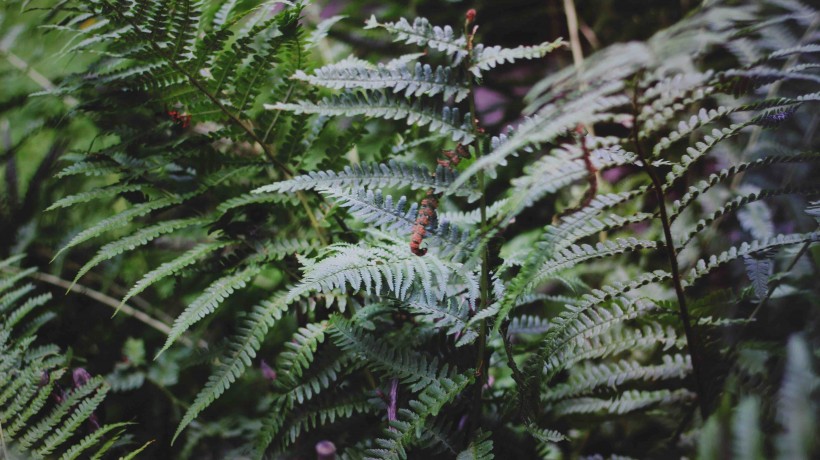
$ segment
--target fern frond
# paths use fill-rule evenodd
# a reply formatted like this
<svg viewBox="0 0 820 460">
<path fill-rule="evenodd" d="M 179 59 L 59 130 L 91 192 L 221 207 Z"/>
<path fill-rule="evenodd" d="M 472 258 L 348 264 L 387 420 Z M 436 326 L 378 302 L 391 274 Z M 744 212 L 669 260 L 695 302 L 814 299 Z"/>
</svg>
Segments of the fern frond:
<svg viewBox="0 0 820 460">
<path fill-rule="evenodd" d="M 349 192 L 330 190 L 320 190 L 321 194 L 329 197 L 345 208 L 360 221 L 404 235 L 411 234 L 418 212 L 418 205 L 414 203 L 408 207 L 406 197 L 402 196 L 394 206 L 392 195 L 383 196 L 380 190 L 376 191 L 362 189 Z M 442 219 L 437 225 L 428 227 L 425 236 L 427 243 L 439 247 L 440 255 L 458 254 L 476 244 L 471 241 L 471 234 L 452 225 L 447 221 Z"/>
<path fill-rule="evenodd" d="M 84 385 L 70 392 L 62 403 L 55 408 L 46 416 L 41 420 L 26 430 L 18 439 L 19 445 L 24 449 L 28 450 L 57 427 L 58 423 L 67 415 L 71 413 L 74 406 L 80 404 L 93 393 L 98 392 L 107 385 L 101 377 L 95 377 Z"/>
<path fill-rule="evenodd" d="M 605 412 L 613 414 L 624 414 L 656 405 L 678 403 L 684 401 L 691 401 L 695 399 L 695 395 L 690 391 L 682 389 L 672 391 L 668 390 L 644 391 L 633 390 L 622 393 L 613 399 L 602 399 L 586 397 L 567 400 L 557 403 L 554 408 L 555 413 L 560 415 L 577 414 L 586 414 L 600 412 Z"/>
<path fill-rule="evenodd" d="M 456 335 L 456 347 L 471 343 L 480 335 L 467 324 L 470 312 L 468 303 L 460 303 L 457 299 L 447 298 L 443 302 L 429 303 L 422 297 L 416 297 L 400 302 L 400 306 L 406 308 L 418 318 L 422 318 L 436 329 L 444 329 L 448 335 Z"/>
<path fill-rule="evenodd" d="M 121 429 L 132 424 L 124 421 L 119 423 L 106 424 L 85 437 L 65 451 L 59 460 L 74 460 L 80 457 L 82 453 L 96 445 L 110 432 L 120 430 L 120 435 L 123 431 Z"/>
<path fill-rule="evenodd" d="M 482 44 L 478 44 L 474 47 L 469 69 L 477 78 L 481 78 L 481 72 L 490 70 L 501 64 L 510 63 L 520 60 L 528 60 L 541 58 L 560 47 L 568 45 L 563 39 L 559 38 L 551 42 L 545 42 L 538 45 L 530 46 L 521 46 L 514 48 L 503 48 L 500 46 L 494 46 L 486 47 Z"/>
<path fill-rule="evenodd" d="M 769 198 L 787 194 L 815 195 L 820 193 L 820 187 L 787 187 L 780 189 L 762 190 L 738 196 L 722 205 L 717 209 L 705 217 L 697 221 L 694 226 L 680 241 L 679 247 L 683 247 L 694 237 L 710 225 L 726 215 L 733 212 L 750 203 Z"/>
<path fill-rule="evenodd" d="M 461 452 L 457 455 L 456 460 L 493 460 L 495 457 L 493 453 L 493 442 L 491 438 L 492 433 L 488 431 L 484 431 L 479 428 L 467 448 L 467 449 Z"/>
<path fill-rule="evenodd" d="M 365 365 L 365 363 L 354 359 L 353 355 L 336 353 L 328 355 L 326 352 L 322 357 L 317 358 L 303 376 L 297 379 L 286 373 L 277 373 L 277 379 L 273 384 L 281 393 L 288 394 L 290 406 L 295 407 L 309 401 L 332 386 L 346 375 Z"/>
<path fill-rule="evenodd" d="M 417 62 L 412 69 L 409 65 L 401 66 L 381 66 L 374 68 L 370 67 L 338 66 L 333 65 L 316 69 L 311 76 L 299 70 L 291 77 L 314 85 L 335 89 L 353 89 L 374 90 L 391 89 L 394 94 L 404 93 L 404 97 L 435 96 L 440 94 L 445 101 L 454 96 L 455 102 L 459 102 L 468 96 L 468 88 L 456 79 L 452 68 L 441 66 L 434 68 L 429 65 Z"/>
<path fill-rule="evenodd" d="M 529 147 L 545 144 L 553 141 L 559 136 L 583 123 L 592 124 L 598 121 L 613 119 L 613 115 L 610 110 L 629 103 L 629 97 L 617 93 L 623 89 L 623 83 L 617 81 L 602 85 L 587 92 L 568 103 L 560 106 L 552 104 L 539 110 L 538 114 L 522 122 L 505 141 L 500 143 L 485 155 L 478 159 L 462 172 L 449 189 L 454 190 L 463 185 L 481 170 L 489 172 L 507 163 L 507 158 Z"/>
<path fill-rule="evenodd" d="M 169 333 L 165 343 L 158 353 L 157 357 L 170 347 L 178 338 L 197 322 L 213 312 L 223 301 L 237 290 L 242 288 L 262 271 L 262 267 L 257 265 L 251 265 L 239 271 L 216 280 L 177 317 Z"/>
<path fill-rule="evenodd" d="M 712 271 L 734 260 L 761 252 L 770 250 L 784 246 L 809 242 L 815 242 L 820 240 L 820 232 L 812 232 L 802 234 L 780 235 L 762 240 L 757 240 L 750 243 L 744 242 L 739 246 L 735 246 L 717 255 L 713 255 L 708 259 L 702 259 L 698 260 L 686 279 L 682 283 L 685 288 L 693 286 L 699 279 L 707 275 Z"/>
<path fill-rule="evenodd" d="M 761 168 L 774 165 L 806 162 L 811 161 L 820 161 L 820 152 L 808 152 L 794 155 L 772 155 L 749 162 L 743 162 L 721 170 L 719 172 L 711 174 L 708 178 L 699 182 L 695 185 L 689 187 L 688 191 L 679 199 L 674 201 L 670 215 L 670 220 L 675 220 L 681 212 L 697 198 L 724 180 L 751 169 Z"/>
<path fill-rule="evenodd" d="M 255 306 L 244 320 L 237 334 L 228 339 L 228 344 L 217 368 L 209 378 L 205 386 L 198 394 L 182 418 L 172 439 L 172 443 L 191 422 L 226 391 L 236 379 L 240 378 L 248 367 L 252 365 L 252 361 L 260 347 L 268 331 L 282 316 L 287 310 L 288 304 L 285 300 L 285 294 L 280 294 L 272 299 Z"/>
<path fill-rule="evenodd" d="M 366 332 L 351 322 L 337 315 L 332 318 L 328 331 L 337 346 L 348 353 L 363 357 L 372 367 L 381 371 L 392 377 L 397 377 L 404 383 L 410 386 L 410 390 L 414 392 L 433 386 L 450 376 L 451 372 L 448 365 L 441 365 L 436 358 L 430 360 L 423 354 L 405 349 L 394 348 L 384 341 L 378 341 Z"/>
<path fill-rule="evenodd" d="M 338 420 L 350 418 L 356 414 L 374 412 L 374 406 L 363 396 L 354 394 L 343 396 L 336 395 L 326 398 L 322 401 L 314 402 L 311 406 L 297 410 L 293 417 L 288 419 L 288 430 L 280 435 L 283 447 L 293 443 L 305 432 L 322 425 L 333 423 Z"/>
<path fill-rule="evenodd" d="M 169 262 L 164 263 L 157 268 L 149 272 L 130 289 L 121 302 L 123 304 L 136 295 L 142 292 L 150 286 L 162 279 L 174 275 L 184 268 L 195 263 L 212 252 L 222 248 L 229 243 L 224 242 L 213 242 L 200 244 L 173 260 Z"/>
<path fill-rule="evenodd" d="M 529 286 L 539 284 L 554 274 L 573 267 L 582 262 L 617 255 L 636 250 L 657 248 L 657 242 L 646 240 L 640 240 L 633 238 L 620 238 L 597 243 L 594 247 L 588 244 L 578 245 L 573 245 L 556 253 L 538 268 L 531 276 L 528 281 Z"/>
<path fill-rule="evenodd" d="M 616 362 L 596 364 L 587 364 L 578 370 L 573 369 L 567 382 L 554 386 L 549 387 L 541 396 L 543 401 L 553 401 L 591 393 L 599 387 L 606 386 L 614 390 L 626 382 L 641 380 L 649 381 L 671 379 L 683 379 L 691 370 L 691 357 L 678 354 L 672 355 L 664 354 L 662 358 L 663 364 L 645 366 L 635 360 L 621 360 Z"/>
<path fill-rule="evenodd" d="M 409 23 L 407 19 L 403 18 L 396 22 L 380 23 L 373 14 L 366 22 L 365 29 L 383 28 L 395 36 L 394 40 L 429 48 L 442 52 L 454 58 L 454 64 L 458 64 L 467 54 L 465 37 L 456 37 L 453 29 L 449 26 L 442 27 L 432 26 L 426 18 L 419 17 L 415 18 L 413 24 Z"/>
<path fill-rule="evenodd" d="M 164 234 L 171 233 L 181 229 L 195 225 L 200 225 L 207 222 L 203 219 L 196 218 L 186 219 L 169 220 L 139 230 L 135 233 L 105 245 L 96 253 L 94 257 L 83 266 L 76 274 L 73 283 L 75 283 L 90 270 L 102 262 L 117 256 L 125 252 L 147 244 Z"/>
<path fill-rule="evenodd" d="M 345 189 L 354 190 L 362 188 L 376 189 L 389 187 L 394 188 L 407 187 L 413 190 L 426 189 L 432 189 L 436 193 L 442 193 L 447 189 L 458 173 L 442 166 L 438 166 L 433 174 L 424 166 L 390 160 L 386 163 L 363 163 L 345 167 L 342 172 L 326 171 L 313 172 L 284 181 L 278 182 L 258 188 L 251 193 L 292 192 L 300 190 L 320 190 Z M 465 187 L 457 191 L 458 196 L 467 196 L 470 201 L 477 199 L 479 192 L 473 187 Z"/>
<path fill-rule="evenodd" d="M 437 258 L 433 254 L 423 257 L 413 256 L 408 247 L 398 247 L 392 244 L 380 243 L 369 246 L 357 246 L 341 243 L 330 246 L 323 251 L 321 261 L 312 261 L 306 266 L 301 282 L 289 292 L 288 300 L 293 300 L 311 291 L 328 292 L 337 289 L 356 291 L 364 289 L 366 293 L 380 293 L 383 285 L 399 299 L 406 298 L 413 286 L 420 286 L 424 296 L 430 302 L 443 298 L 447 291 L 448 281 L 451 275 L 457 275 L 468 287 L 468 298 L 472 301 L 477 298 L 478 288 L 473 274 L 465 271 L 460 264 L 445 262 Z"/>
<path fill-rule="evenodd" d="M 759 425 L 759 400 L 755 397 L 746 397 L 741 401 L 732 417 L 732 430 L 733 438 L 732 447 L 734 458 L 755 459 L 753 460 L 765 458 L 763 454 L 763 444 L 764 436 Z"/>
<path fill-rule="evenodd" d="M 135 205 L 113 216 L 104 219 L 82 231 L 74 237 L 62 248 L 56 253 L 55 258 L 63 252 L 88 240 L 96 237 L 106 232 L 124 227 L 130 223 L 133 219 L 144 216 L 154 211 L 167 207 L 181 203 L 184 199 L 181 197 L 163 197 Z"/>
<path fill-rule="evenodd" d="M 115 185 L 107 187 L 96 188 L 92 190 L 64 197 L 58 200 L 48 207 L 45 211 L 49 211 L 60 208 L 64 208 L 102 198 L 112 198 L 124 193 L 138 191 L 142 190 L 145 186 L 144 184 L 124 184 L 122 185 Z"/>
<path fill-rule="evenodd" d="M 284 346 L 286 350 L 280 353 L 278 359 L 278 367 L 287 373 L 291 378 L 298 379 L 314 360 L 314 356 L 319 344 L 324 341 L 328 323 L 324 321 L 320 323 L 310 323 L 303 327 L 298 329 L 293 335 L 290 341 L 286 342 Z"/>
<path fill-rule="evenodd" d="M 43 445 L 36 449 L 36 453 L 44 457 L 48 456 L 58 447 L 68 441 L 68 440 L 80 426 L 83 422 L 87 420 L 104 399 L 109 388 L 106 384 L 97 389 L 93 396 L 83 399 L 77 406 L 65 422 L 51 430 L 52 434 L 43 440 Z"/>
<path fill-rule="evenodd" d="M 462 117 L 458 109 L 447 106 L 437 109 L 418 100 L 410 104 L 399 98 L 389 93 L 374 91 L 367 91 L 360 93 L 346 93 L 324 99 L 317 104 L 302 101 L 296 104 L 288 103 L 279 103 L 272 105 L 266 105 L 266 109 L 284 110 L 299 114 L 317 114 L 329 116 L 357 116 L 362 115 L 373 118 L 381 118 L 389 120 L 405 119 L 408 124 L 420 126 L 429 126 L 429 130 L 442 135 L 451 137 L 453 141 L 468 144 L 474 140 L 474 135 L 470 127 L 468 117 Z"/>
<path fill-rule="evenodd" d="M 407 459 L 406 447 L 418 437 L 428 418 L 436 416 L 445 405 L 454 399 L 465 389 L 472 379 L 460 374 L 451 378 L 443 378 L 434 382 L 418 395 L 418 399 L 409 403 L 410 409 L 399 409 L 398 414 L 398 419 L 390 423 L 390 429 L 386 430 L 383 438 L 376 440 L 377 447 L 367 451 L 368 459 L 397 460 Z"/>
</svg>

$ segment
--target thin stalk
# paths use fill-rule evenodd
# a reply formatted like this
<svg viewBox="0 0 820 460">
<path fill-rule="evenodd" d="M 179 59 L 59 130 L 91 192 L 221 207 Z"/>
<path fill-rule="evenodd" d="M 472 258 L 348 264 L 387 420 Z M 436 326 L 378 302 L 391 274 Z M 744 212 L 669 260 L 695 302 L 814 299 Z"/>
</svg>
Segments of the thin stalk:
<svg viewBox="0 0 820 460">
<path fill-rule="evenodd" d="M 637 83 L 633 96 L 633 121 L 632 138 L 637 156 L 641 162 L 642 168 L 651 179 L 652 187 L 658 203 L 659 215 L 663 229 L 667 254 L 674 287 L 679 306 L 679 314 L 683 325 L 689 351 L 691 357 L 696 389 L 702 418 L 705 420 L 708 413 L 702 376 L 702 363 L 696 330 L 692 326 L 690 314 L 687 305 L 678 266 L 677 253 L 671 231 L 670 219 L 667 212 L 662 182 L 657 172 L 652 166 L 643 149 L 638 136 L 640 128 L 638 116 L 638 87 Z"/>
<path fill-rule="evenodd" d="M 79 284 L 75 284 L 70 291 L 90 298 L 102 304 L 110 307 L 121 312 L 126 315 L 131 317 L 160 332 L 167 336 L 171 331 L 171 326 L 164 322 L 151 316 L 150 315 L 127 304 L 121 304 L 120 301 L 103 293 Z M 42 272 L 36 272 L 31 275 L 32 278 L 64 289 L 71 287 L 72 283 L 56 276 Z M 194 346 L 193 340 L 183 336 L 180 340 L 185 344 L 189 346 Z M 201 339 L 197 344 L 199 347 L 206 348 L 208 343 Z"/>
<path fill-rule="evenodd" d="M 484 384 L 487 380 L 488 363 L 486 358 L 487 326 L 486 319 L 482 319 L 480 323 L 475 369 L 476 381 L 473 397 L 471 427 L 477 426 L 478 419 L 481 413 L 481 397 Z M 475 101 L 474 80 L 468 76 L 469 106 L 472 130 L 475 136 L 474 147 L 475 156 L 478 161 L 482 155 L 483 130 L 479 126 Z M 480 299 L 477 312 L 487 308 L 489 301 L 489 247 L 485 243 L 481 248 Z M 480 196 L 479 208 L 481 221 L 480 226 L 482 233 L 486 232 L 488 228 L 486 192 L 485 187 L 485 176 L 482 170 L 478 172 L 477 179 Z M 468 14 L 465 23 L 464 32 L 467 39 L 467 47 L 468 57 L 465 61 L 465 65 L 469 66 L 472 58 L 472 45 L 476 28 L 470 31 L 474 18 L 475 11 L 471 10 Z"/>
</svg>

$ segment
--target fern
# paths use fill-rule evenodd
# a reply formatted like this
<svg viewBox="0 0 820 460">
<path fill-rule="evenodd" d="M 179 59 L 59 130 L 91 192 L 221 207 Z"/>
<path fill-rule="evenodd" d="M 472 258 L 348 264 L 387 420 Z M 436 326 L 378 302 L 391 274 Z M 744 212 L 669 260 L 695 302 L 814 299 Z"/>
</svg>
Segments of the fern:
<svg viewBox="0 0 820 460">
<path fill-rule="evenodd" d="M 364 29 L 383 28 L 395 36 L 393 40 L 430 48 L 442 52 L 454 58 L 457 63 L 467 55 L 466 46 L 466 37 L 456 37 L 453 29 L 449 26 L 442 27 L 434 26 L 425 18 L 416 18 L 411 25 L 407 19 L 403 18 L 396 22 L 380 23 L 373 14 L 366 22 Z"/>
<path fill-rule="evenodd" d="M 441 369 L 436 359 L 430 360 L 418 353 L 395 349 L 386 344 L 380 343 L 348 321 L 336 316 L 331 323 L 332 327 L 329 331 L 337 346 L 348 352 L 365 358 L 376 368 L 390 375 L 400 378 L 402 382 L 410 386 L 410 391 L 415 391 L 435 385 L 442 379 L 448 377 L 450 373 L 446 365 Z"/>
<path fill-rule="evenodd" d="M 444 378 L 434 382 L 425 388 L 423 392 L 419 394 L 418 399 L 410 402 L 410 409 L 400 409 L 399 418 L 391 423 L 391 428 L 385 432 L 385 437 L 376 441 L 378 447 L 368 451 L 368 458 L 381 459 L 400 459 L 407 458 L 405 446 L 411 443 L 428 418 L 436 416 L 445 404 L 449 403 L 466 387 L 470 380 L 462 375 L 457 375 L 452 379 Z"/>
<path fill-rule="evenodd" d="M 359 88 L 369 90 L 391 89 L 395 93 L 404 93 L 404 97 L 425 95 L 430 96 L 441 95 L 445 101 L 453 97 L 457 103 L 468 96 L 468 88 L 462 86 L 457 83 L 450 67 L 439 66 L 434 69 L 429 65 L 423 65 L 417 62 L 413 68 L 396 66 L 385 66 L 374 69 L 365 67 L 341 66 L 332 65 L 315 70 L 313 75 L 308 75 L 303 72 L 297 72 L 293 78 L 305 81 L 313 85 L 336 89 Z"/>
<path fill-rule="evenodd" d="M 250 266 L 238 272 L 216 280 L 177 317 L 164 345 L 158 353 L 157 356 L 166 350 L 184 333 L 195 323 L 211 313 L 229 296 L 236 290 L 242 288 L 261 271 L 261 267 L 255 266 Z"/>
<path fill-rule="evenodd" d="M 3 426 L 4 450 L 10 441 L 12 451 L 25 454 L 34 458 L 50 458 L 73 459 L 93 448 L 98 448 L 98 456 L 112 450 L 111 442 L 121 438 L 128 423 L 116 423 L 99 426 L 93 433 L 77 438 L 83 424 L 90 420 L 105 398 L 110 387 L 100 377 L 96 377 L 56 399 L 54 403 L 48 404 L 50 397 L 60 392 L 57 382 L 64 374 L 70 359 L 54 345 L 33 346 L 40 323 L 24 329 L 20 327 L 24 318 L 31 316 L 34 311 L 43 307 L 50 298 L 50 293 L 28 298 L 32 285 L 23 286 L 24 289 L 13 289 L 21 274 L 31 274 L 17 267 L 21 256 L 0 261 L 0 284 L 11 290 L 4 297 L 4 307 L 0 314 L 0 422 Z"/>
<path fill-rule="evenodd" d="M 449 136 L 453 141 L 467 143 L 472 142 L 475 137 L 469 129 L 469 120 L 462 117 L 458 109 L 447 106 L 436 108 L 423 105 L 418 102 L 409 104 L 389 93 L 372 91 L 367 91 L 360 93 L 345 93 L 339 96 L 324 99 L 316 104 L 303 102 L 296 104 L 288 104 L 280 103 L 266 107 L 273 110 L 286 110 L 298 114 L 318 114 L 328 116 L 354 116 L 363 115 L 369 117 L 397 120 L 404 119 L 409 124 L 420 126 L 429 126 L 430 130 L 443 136 Z"/>
</svg>

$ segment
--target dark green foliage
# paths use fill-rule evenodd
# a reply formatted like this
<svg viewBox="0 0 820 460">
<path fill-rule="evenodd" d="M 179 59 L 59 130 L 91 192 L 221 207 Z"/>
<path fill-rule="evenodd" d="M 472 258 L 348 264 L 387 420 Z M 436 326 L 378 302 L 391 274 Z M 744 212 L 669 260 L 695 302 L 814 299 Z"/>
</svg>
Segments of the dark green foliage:
<svg viewBox="0 0 820 460">
<path fill-rule="evenodd" d="M 423 17 L 371 16 L 362 27 L 337 15 L 320 22 L 316 7 L 303 2 L 66 0 L 47 16 L 48 30 L 66 39 L 63 53 L 91 60 L 83 69 L 36 94 L 42 99 L 73 98 L 71 117 L 84 117 L 97 137 L 66 155 L 59 176 L 69 190 L 56 197 L 48 213 L 88 216 L 62 228 L 60 249 L 43 251 L 59 273 L 64 265 L 77 292 L 100 299 L 87 285 L 117 294 L 122 309 L 162 333 L 129 340 L 109 379 L 116 392 L 159 390 L 171 402 L 163 418 L 179 423 L 173 435 L 164 432 L 163 452 L 224 457 L 312 456 L 317 440 L 333 440 L 341 458 L 649 458 L 696 457 L 809 458 L 817 452 L 812 436 L 817 414 L 812 348 L 817 348 L 817 186 L 816 108 L 818 97 L 817 11 L 796 1 L 710 2 L 648 39 L 605 47 L 560 71 L 543 72 L 560 64 L 564 39 L 538 38 L 540 44 L 504 46 L 479 43 L 500 20 L 473 10 L 451 27 Z M 482 93 L 500 84 L 506 88 L 504 128 L 492 121 Z M 33 297 L 3 318 L 16 329 L 42 298 Z M 91 391 L 76 398 L 79 415 L 90 415 L 103 395 Z M 511 85 L 520 68 L 529 92 L 520 104 Z M 8 304 L 28 296 L 8 279 Z M 8 190 L 8 213 L 19 213 L 19 199 Z M 87 442 L 99 442 L 121 429 L 115 424 Z M 23 443 L 57 444 L 44 433 Z M 145 360 L 146 343 L 155 354 L 153 364 Z M 3 170 L 12 186 L 15 164 Z M 80 422 L 71 415 L 65 426 L 75 430 Z M 41 361 L 55 353 L 33 350 Z"/>
<path fill-rule="evenodd" d="M 32 269 L 23 269 L 18 267 L 21 256 L 0 261 L 0 423 L 3 429 L 0 445 L 5 455 L 9 451 L 24 454 L 29 458 L 58 458 L 64 459 L 87 458 L 93 451 L 95 458 L 110 457 L 114 451 L 122 450 L 120 439 L 126 431 L 127 423 L 100 424 L 96 414 L 110 389 L 109 385 L 100 377 L 90 377 L 84 381 L 77 377 L 78 370 L 74 369 L 74 387 L 66 392 L 62 389 L 71 359 L 55 345 L 40 345 L 37 336 L 44 322 L 34 315 L 53 297 L 49 293 L 31 297 L 32 284 L 22 284 L 22 280 L 33 273 Z"/>
</svg>

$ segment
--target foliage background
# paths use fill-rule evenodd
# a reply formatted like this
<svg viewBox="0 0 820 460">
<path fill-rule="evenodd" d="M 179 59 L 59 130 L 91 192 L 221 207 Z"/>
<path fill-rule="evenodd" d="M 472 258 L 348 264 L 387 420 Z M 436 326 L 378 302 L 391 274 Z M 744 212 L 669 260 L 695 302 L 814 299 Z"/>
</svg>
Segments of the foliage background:
<svg viewBox="0 0 820 460">
<path fill-rule="evenodd" d="M 55 257 L 55 251 L 88 222 L 100 220 L 122 203 L 100 203 L 98 208 L 43 210 L 59 198 L 90 187 L 81 180 L 54 180 L 52 176 L 61 169 L 60 159 L 73 150 L 87 150 L 100 132 L 100 122 L 71 111 L 75 103 L 71 96 L 28 98 L 29 93 L 41 90 L 45 80 L 57 83 L 70 74 L 84 70 L 94 57 L 61 54 L 66 42 L 59 32 L 38 27 L 48 21 L 49 9 L 21 12 L 23 1 L 5 1 L 0 12 L 0 136 L 0 160 L 3 177 L 0 205 L 0 256 L 25 252 L 27 265 L 38 267 L 59 302 L 58 317 L 44 328 L 41 336 L 69 351 L 73 366 L 84 366 L 91 374 L 110 376 L 116 390 L 119 384 L 124 389 L 109 396 L 102 411 L 103 419 L 135 421 L 129 432 L 137 440 L 155 439 L 143 458 L 226 458 L 259 428 L 258 416 L 265 411 L 270 385 L 260 370 L 260 359 L 273 362 L 296 323 L 284 321 L 269 335 L 252 371 L 210 409 L 208 415 L 194 424 L 183 442 L 170 442 L 182 414 L 210 373 L 205 363 L 236 324 L 237 313 L 263 295 L 267 287 L 264 283 L 238 293 L 231 303 L 188 337 L 191 341 L 208 343 L 208 349 L 176 347 L 152 362 L 151 358 L 165 342 L 165 336 L 125 313 L 111 317 L 111 306 L 56 285 L 55 279 L 70 281 L 78 269 L 93 256 L 93 248 L 80 248 Z M 311 25 L 338 13 L 349 17 L 334 28 L 317 57 L 328 62 L 348 53 L 364 58 L 377 59 L 397 54 L 397 46 L 360 31 L 362 22 L 372 14 L 386 20 L 424 15 L 435 24 L 459 24 L 468 7 L 479 11 L 481 36 L 485 42 L 510 46 L 541 42 L 567 36 L 566 19 L 561 0 L 379 2 L 351 1 L 316 2 L 306 10 L 305 21 Z M 574 2 L 587 34 L 582 40 L 586 54 L 614 43 L 645 39 L 689 14 L 696 6 L 695 1 L 675 0 L 652 1 L 581 0 Z M 522 96 L 542 77 L 573 64 L 570 52 L 559 52 L 539 61 L 527 62 L 490 75 L 476 97 L 479 111 L 489 127 L 494 128 L 515 121 L 524 105 Z M 102 264 L 81 281 L 81 285 L 118 300 L 143 274 L 163 261 L 166 248 L 173 250 L 179 242 L 169 238 L 152 247 Z M 134 305 L 168 325 L 206 283 L 190 279 L 166 282 L 132 300 Z M 757 330 L 762 340 L 768 329 L 780 341 L 791 330 L 817 331 L 817 315 L 809 312 L 817 307 L 816 292 L 798 295 L 793 314 L 776 318 L 791 324 Z M 744 272 L 724 271 L 709 279 L 712 288 L 739 291 L 746 283 Z M 378 152 L 388 139 L 374 123 L 357 151 Z M 549 211 L 534 209 L 518 220 L 547 221 Z M 340 164 L 329 158 L 318 158 L 314 169 L 333 169 Z M 639 436 L 653 437 L 652 428 L 637 420 Z M 287 274 L 270 271 L 264 275 L 274 285 Z M 805 147 L 817 146 L 816 136 L 810 128 Z M 811 274 L 814 268 L 800 265 L 798 273 Z M 813 247 L 813 265 L 820 255 Z M 490 196 L 501 194 L 501 190 L 489 190 Z M 31 78 L 34 70 L 44 78 Z M 784 220 L 777 225 L 794 225 Z"/>
</svg>

